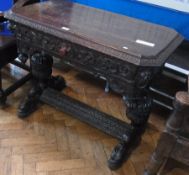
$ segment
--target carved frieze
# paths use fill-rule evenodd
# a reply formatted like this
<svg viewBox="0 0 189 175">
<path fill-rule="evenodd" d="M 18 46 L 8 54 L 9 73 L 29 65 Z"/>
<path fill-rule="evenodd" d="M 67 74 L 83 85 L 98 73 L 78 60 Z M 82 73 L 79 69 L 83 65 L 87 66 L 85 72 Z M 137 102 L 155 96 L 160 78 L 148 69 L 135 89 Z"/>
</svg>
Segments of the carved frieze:
<svg viewBox="0 0 189 175">
<path fill-rule="evenodd" d="M 146 67 L 143 69 L 139 69 L 139 67 L 135 65 L 119 59 L 98 52 L 90 48 L 84 47 L 66 40 L 61 39 L 51 35 L 42 33 L 41 31 L 34 30 L 30 28 L 20 24 L 16 24 L 15 31 L 18 43 L 19 52 L 30 57 L 37 52 L 42 52 L 45 54 L 51 54 L 49 55 L 60 57 L 65 63 L 84 71 L 88 72 L 98 77 L 103 77 L 110 83 L 110 88 L 118 93 L 123 94 L 128 93 L 132 93 L 133 88 L 137 88 L 142 89 L 147 87 L 153 75 L 153 67 L 148 68 Z"/>
</svg>

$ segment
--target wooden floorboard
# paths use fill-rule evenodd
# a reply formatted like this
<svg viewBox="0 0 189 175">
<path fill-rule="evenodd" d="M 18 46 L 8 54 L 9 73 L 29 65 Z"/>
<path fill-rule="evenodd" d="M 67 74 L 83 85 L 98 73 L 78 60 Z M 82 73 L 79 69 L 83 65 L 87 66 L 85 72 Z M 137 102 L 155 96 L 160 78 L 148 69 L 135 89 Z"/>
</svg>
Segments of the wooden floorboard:
<svg viewBox="0 0 189 175">
<path fill-rule="evenodd" d="M 47 105 L 41 105 L 37 111 L 27 118 L 23 120 L 16 117 L 17 109 L 19 102 L 24 96 L 31 85 L 30 82 L 8 97 L 6 108 L 0 110 L 0 175 L 142 175 L 146 163 L 155 147 L 161 131 L 163 130 L 167 114 L 153 112 L 150 117 L 147 130 L 143 136 L 141 144 L 133 153 L 127 162 L 118 171 L 111 171 L 107 166 L 107 161 L 112 149 L 118 141 L 96 129 L 89 126 Z M 125 106 L 120 96 L 112 93 L 105 93 L 103 89 L 104 87 L 104 82 L 97 80 L 76 71 L 70 69 L 65 72 L 54 70 L 54 74 L 61 74 L 65 77 L 68 87 L 63 91 L 68 95 L 114 116 L 124 121 L 128 121 L 125 115 Z M 24 73 L 12 66 L 11 69 L 7 69 L 3 70 L 4 84 L 7 86 L 16 79 L 19 79 Z M 188 175 L 188 170 L 177 169 L 169 173 L 169 175 Z"/>
</svg>

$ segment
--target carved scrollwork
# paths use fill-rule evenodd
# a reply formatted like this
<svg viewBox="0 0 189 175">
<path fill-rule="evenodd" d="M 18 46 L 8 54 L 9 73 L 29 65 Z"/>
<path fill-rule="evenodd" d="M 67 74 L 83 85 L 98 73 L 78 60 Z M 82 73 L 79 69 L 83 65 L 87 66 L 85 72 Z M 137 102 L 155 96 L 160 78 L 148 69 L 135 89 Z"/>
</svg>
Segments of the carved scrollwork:
<svg viewBox="0 0 189 175">
<path fill-rule="evenodd" d="M 79 68 L 81 67 L 85 70 L 89 72 L 92 72 L 94 75 L 101 76 L 105 77 L 110 85 L 110 88 L 116 92 L 122 94 L 126 91 L 127 91 L 127 87 L 126 87 L 128 83 L 132 83 L 135 72 L 137 70 L 135 66 L 129 63 L 127 63 L 123 61 L 97 52 L 93 50 L 81 47 L 82 46 L 75 45 L 67 55 L 66 54 L 65 60 L 71 64 Z"/>
<path fill-rule="evenodd" d="M 142 70 L 142 71 L 140 70 L 137 74 L 135 79 L 136 85 L 137 88 L 142 89 L 147 88 L 145 87 L 149 86 L 149 83 L 152 79 L 152 75 L 153 75 L 151 70 L 150 70 L 146 68 L 146 70 Z"/>
<path fill-rule="evenodd" d="M 149 116 L 151 109 L 152 103 L 152 99 L 149 97 L 138 97 L 134 98 L 130 97 L 132 98 L 125 98 L 124 100 L 127 106 L 127 112 L 126 110 L 127 116 L 134 124 L 135 124 L 142 125 L 140 124 L 146 123 L 147 120 Z"/>
<path fill-rule="evenodd" d="M 31 55 L 39 50 L 43 50 L 49 54 L 61 57 L 66 55 L 66 58 L 65 56 L 63 61 L 68 62 L 76 67 L 82 67 L 84 70 L 89 71 L 96 75 L 97 74 L 106 77 L 120 77 L 123 79 L 127 79 L 128 77 L 131 73 L 133 69 L 133 65 L 132 65 L 121 60 L 115 59 L 111 57 L 88 48 L 80 46 L 76 44 L 71 43 L 62 39 L 57 38 L 46 34 L 45 35 L 40 32 L 34 30 L 30 30 L 26 27 L 21 25 L 18 25 L 16 31 L 17 41 L 21 41 L 22 45 L 19 47 L 21 53 L 28 53 Z"/>
<path fill-rule="evenodd" d="M 58 55 L 60 48 L 61 50 L 62 44 L 63 42 L 59 39 L 55 37 L 47 35 L 45 35 L 40 32 L 33 30 L 31 30 L 27 27 L 21 25 L 17 25 L 15 33 L 16 33 L 17 41 L 22 43 L 23 44 L 19 47 L 23 49 L 20 49 L 21 52 L 31 52 L 31 50 L 30 50 L 32 48 L 32 51 L 35 52 L 39 50 L 45 51 L 53 55 Z M 27 47 L 31 48 L 28 50 Z"/>
<path fill-rule="evenodd" d="M 121 94 L 129 93 L 132 91 L 133 87 L 139 89 L 145 89 L 148 85 L 152 77 L 153 72 L 149 69 L 138 70 L 137 66 L 123 60 L 112 57 L 102 53 L 100 53 L 92 49 L 84 47 L 80 45 L 52 36 L 48 34 L 43 34 L 43 33 L 33 29 L 32 30 L 28 27 L 19 24 L 15 24 L 17 25 L 16 30 L 17 41 L 18 41 L 19 52 L 24 55 L 28 54 L 28 58 L 35 53 L 41 51 L 48 54 L 62 58 L 64 62 L 69 64 L 84 71 L 92 73 L 96 76 L 100 76 L 105 77 L 110 85 L 111 89 Z"/>
</svg>

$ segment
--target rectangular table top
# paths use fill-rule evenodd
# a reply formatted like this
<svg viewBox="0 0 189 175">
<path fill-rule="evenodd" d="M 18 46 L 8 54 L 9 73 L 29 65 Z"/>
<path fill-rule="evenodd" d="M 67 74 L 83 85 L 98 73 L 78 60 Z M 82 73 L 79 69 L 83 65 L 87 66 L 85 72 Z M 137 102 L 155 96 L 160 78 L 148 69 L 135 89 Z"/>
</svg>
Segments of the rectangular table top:
<svg viewBox="0 0 189 175">
<path fill-rule="evenodd" d="M 159 66 L 163 64 L 168 57 L 182 41 L 183 37 L 173 30 L 159 25 L 145 22 L 144 21 L 113 13 L 107 11 L 89 7 L 76 3 L 67 2 L 66 0 L 50 0 L 46 2 L 34 4 L 18 8 L 13 8 L 12 10 L 5 14 L 6 18 L 33 28 L 42 32 L 56 36 L 95 50 L 131 63 L 143 66 Z"/>
</svg>

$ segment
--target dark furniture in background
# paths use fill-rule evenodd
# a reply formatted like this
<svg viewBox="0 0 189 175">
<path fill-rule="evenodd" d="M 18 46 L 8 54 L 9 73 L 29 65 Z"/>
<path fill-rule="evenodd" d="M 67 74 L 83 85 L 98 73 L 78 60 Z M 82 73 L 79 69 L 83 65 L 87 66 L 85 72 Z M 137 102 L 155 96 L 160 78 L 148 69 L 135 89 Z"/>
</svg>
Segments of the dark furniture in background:
<svg viewBox="0 0 189 175">
<path fill-rule="evenodd" d="M 37 109 L 37 104 L 40 100 L 58 108 L 99 129 L 119 139 L 120 143 L 115 148 L 112 153 L 108 162 L 110 168 L 114 169 L 119 167 L 133 148 L 137 146 L 146 127 L 152 104 L 152 100 L 149 94 L 149 86 L 154 76 L 158 74 L 169 55 L 176 49 L 183 39 L 177 32 L 167 28 L 124 16 L 73 3 L 68 2 L 64 0 L 52 0 L 41 4 L 37 3 L 29 6 L 19 7 L 13 8 L 12 12 L 6 13 L 6 17 L 10 20 L 15 31 L 19 53 L 29 58 L 31 63 L 31 68 L 32 74 L 35 80 L 33 87 L 19 108 L 19 116 L 24 118 Z M 117 93 L 121 94 L 127 107 L 127 117 L 131 120 L 131 124 L 126 123 L 75 100 L 58 92 L 66 86 L 63 78 L 52 76 L 53 55 L 62 59 L 65 63 L 77 69 L 106 80 L 110 88 Z"/>
<path fill-rule="evenodd" d="M 30 71 L 29 67 L 25 65 L 20 62 L 15 60 L 18 56 L 17 51 L 16 40 L 14 36 L 1 36 L 0 34 L 0 106 L 4 106 L 6 101 L 7 96 L 9 95 L 21 86 L 27 81 L 31 78 L 31 73 L 29 73 L 25 76 L 19 80 L 9 87 L 5 89 L 3 88 L 1 72 L 2 68 L 8 64 L 9 63 L 11 63 L 19 67 L 28 71 Z M 5 20 L 2 13 L 0 19 L 1 22 L 5 21 Z"/>
<path fill-rule="evenodd" d="M 166 62 L 162 71 L 157 77 L 158 78 L 154 79 L 150 86 L 151 96 L 153 97 L 155 104 L 159 105 L 166 108 L 166 109 L 173 110 L 173 102 L 176 92 L 181 91 L 186 91 L 187 89 L 187 77 L 189 73 L 189 59 L 188 54 L 189 56 L 189 41 L 185 40 L 181 44 L 169 57 L 169 58 Z"/>
<path fill-rule="evenodd" d="M 165 162 L 170 158 L 174 159 L 185 164 L 189 166 L 189 90 L 188 92 L 184 91 L 181 91 L 176 93 L 174 104 L 174 110 L 172 114 L 168 120 L 165 129 L 161 135 L 157 146 L 155 151 L 152 156 L 151 160 L 144 174 L 147 175 L 154 175 L 158 174 L 159 171 L 164 162 Z M 189 88 L 189 78 L 188 80 L 188 90 Z"/>
</svg>

